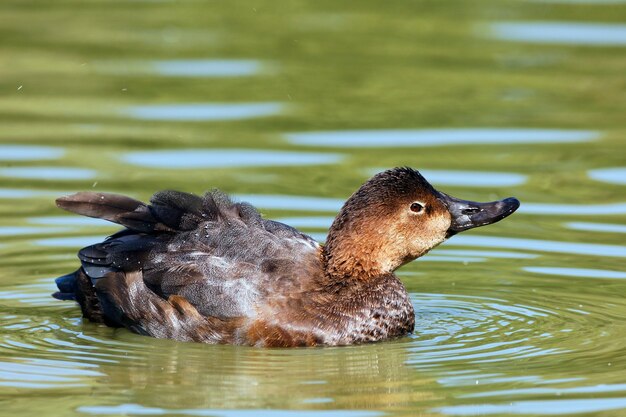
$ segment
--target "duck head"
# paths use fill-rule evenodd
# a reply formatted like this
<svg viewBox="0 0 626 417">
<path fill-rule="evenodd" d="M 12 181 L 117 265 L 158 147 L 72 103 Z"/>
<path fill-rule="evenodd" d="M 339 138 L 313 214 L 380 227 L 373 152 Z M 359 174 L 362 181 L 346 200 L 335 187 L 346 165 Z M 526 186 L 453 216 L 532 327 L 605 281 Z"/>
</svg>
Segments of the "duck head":
<svg viewBox="0 0 626 417">
<path fill-rule="evenodd" d="M 418 171 L 405 167 L 393 169 L 377 174 L 360 187 L 346 202 L 331 226 L 324 250 L 325 267 L 328 274 L 343 277 L 359 277 L 363 278 L 390 273 L 402 265 L 419 257 L 451 236 L 469 229 L 494 223 L 512 214 L 521 204 L 513 197 L 497 201 L 482 203 L 458 199 L 436 190 Z"/>
</svg>

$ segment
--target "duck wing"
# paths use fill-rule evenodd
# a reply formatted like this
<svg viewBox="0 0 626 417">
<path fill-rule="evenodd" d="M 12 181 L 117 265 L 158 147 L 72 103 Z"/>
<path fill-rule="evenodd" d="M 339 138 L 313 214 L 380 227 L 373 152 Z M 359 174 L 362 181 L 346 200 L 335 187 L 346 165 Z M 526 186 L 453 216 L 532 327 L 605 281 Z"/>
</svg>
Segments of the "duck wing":
<svg viewBox="0 0 626 417">
<path fill-rule="evenodd" d="M 109 278 L 119 272 L 128 273 L 140 270 L 143 283 L 155 296 L 166 299 L 172 296 L 184 297 L 201 315 L 225 319 L 236 317 L 254 317 L 258 300 L 267 298 L 280 286 L 281 291 L 301 290 L 305 277 L 302 271 L 321 271 L 318 243 L 308 236 L 287 225 L 262 218 L 258 211 L 248 203 L 235 203 L 217 189 L 202 196 L 173 191 L 163 191 L 155 194 L 148 204 L 120 195 L 101 193 L 80 193 L 56 200 L 60 207 L 79 214 L 105 219 L 127 227 L 103 242 L 82 249 L 79 254 L 83 269 L 98 291 L 113 293 L 105 288 L 121 280 Z"/>
</svg>

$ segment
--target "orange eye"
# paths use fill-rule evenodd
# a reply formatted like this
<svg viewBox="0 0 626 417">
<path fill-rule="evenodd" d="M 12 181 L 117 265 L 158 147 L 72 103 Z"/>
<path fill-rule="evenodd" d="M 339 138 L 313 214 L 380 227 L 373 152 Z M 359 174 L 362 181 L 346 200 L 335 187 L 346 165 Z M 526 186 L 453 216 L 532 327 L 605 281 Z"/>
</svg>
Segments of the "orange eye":
<svg viewBox="0 0 626 417">
<path fill-rule="evenodd" d="M 411 204 L 410 209 L 412 211 L 416 213 L 419 213 L 423 211 L 424 210 L 424 206 L 422 204 L 415 202 Z"/>
</svg>

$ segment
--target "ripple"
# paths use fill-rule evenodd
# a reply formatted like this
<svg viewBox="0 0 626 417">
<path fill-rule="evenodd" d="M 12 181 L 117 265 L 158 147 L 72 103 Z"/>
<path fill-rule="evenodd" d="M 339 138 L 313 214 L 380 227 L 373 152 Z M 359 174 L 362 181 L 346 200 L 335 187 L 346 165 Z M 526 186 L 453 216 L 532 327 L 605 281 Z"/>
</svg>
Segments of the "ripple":
<svg viewBox="0 0 626 417">
<path fill-rule="evenodd" d="M 383 412 L 351 410 L 322 410 L 318 411 L 306 410 L 280 410 L 274 409 L 252 410 L 239 409 L 235 410 L 205 409 L 171 409 L 152 407 L 148 407 L 137 404 L 124 404 L 113 406 L 81 406 L 76 411 L 89 414 L 126 415 L 162 415 L 166 414 L 200 416 L 223 417 L 255 417 L 260 415 L 271 417 L 364 417 L 376 417 L 386 415 Z"/>
<path fill-rule="evenodd" d="M 621 233 L 626 233 L 626 225 L 620 224 L 595 223 L 581 222 L 570 222 L 565 224 L 569 228 L 576 230 L 591 231 L 598 232 Z"/>
<path fill-rule="evenodd" d="M 626 257 L 626 246 L 599 244 L 576 243 L 572 242 L 528 239 L 470 235 L 460 235 L 444 242 L 443 245 L 455 246 L 464 246 L 489 247 L 507 249 L 518 249 L 522 250 L 585 255 L 589 255 L 613 257 Z"/>
<path fill-rule="evenodd" d="M 464 398 L 478 398 L 500 396 L 516 396 L 532 394 L 550 394 L 554 395 L 590 393 L 596 394 L 600 393 L 619 392 L 623 391 L 626 392 L 626 384 L 600 384 L 602 385 L 572 387 L 564 388 L 546 387 L 520 388 L 513 390 L 502 390 L 468 394 L 461 396 Z"/>
<path fill-rule="evenodd" d="M 608 183 L 622 185 L 626 185 L 626 167 L 616 167 L 612 168 L 607 168 L 592 170 L 588 172 L 588 176 L 594 180 Z"/>
<path fill-rule="evenodd" d="M 441 255 L 456 256 L 474 256 L 490 258 L 517 259 L 533 259 L 538 257 L 538 255 L 515 252 L 501 251 L 491 251 L 469 250 L 435 249 L 432 253 Z"/>
<path fill-rule="evenodd" d="M 343 155 L 327 153 L 313 153 L 278 151 L 242 149 L 188 149 L 184 150 L 171 150 L 135 152 L 124 155 L 121 159 L 132 164 L 146 167 L 178 169 L 209 168 L 242 167 L 278 166 L 305 165 L 316 165 L 337 163 L 343 159 Z"/>
<path fill-rule="evenodd" d="M 100 242 L 104 239 L 104 236 L 83 236 L 79 237 L 71 237 L 55 238 L 39 239 L 32 242 L 37 246 L 54 247 L 65 247 L 78 248 L 88 246 L 95 243 Z"/>
<path fill-rule="evenodd" d="M 35 358 L 17 358 L 22 360 L 24 363 L 14 362 L 0 362 L 0 386 L 9 387 L 44 388 L 73 387 L 87 385 L 83 378 L 98 376 L 103 376 L 103 374 L 92 369 L 86 369 L 94 366 L 89 364 L 67 361 L 37 359 Z"/>
<path fill-rule="evenodd" d="M 503 22 L 490 24 L 490 28 L 493 36 L 501 40 L 548 44 L 586 45 L 591 46 L 626 46 L 626 25 L 618 24 L 592 23 L 554 22 Z"/>
<path fill-rule="evenodd" d="M 40 234 L 45 233 L 55 233 L 64 232 L 68 230 L 67 228 L 45 228 L 39 227 L 17 226 L 11 226 L 7 227 L 3 226 L 0 226 L 0 236 L 30 235 Z"/>
<path fill-rule="evenodd" d="M 345 200 L 321 197 L 298 196 L 280 195 L 239 194 L 234 196 L 239 200 L 248 202 L 256 206 L 267 209 L 284 210 L 319 211 L 326 211 L 337 212 L 343 205 Z"/>
<path fill-rule="evenodd" d="M 143 120 L 184 121 L 225 121 L 274 116 L 283 112 L 285 106 L 280 103 L 268 102 L 270 103 L 206 103 L 184 104 L 156 105 L 135 106 L 129 107 L 123 110 L 124 114 L 133 118 Z"/>
<path fill-rule="evenodd" d="M 452 362 L 458 362 L 462 364 L 508 361 L 517 358 L 551 355 L 565 351 L 564 349 L 546 348 L 540 347 L 539 343 L 545 336 L 537 331 L 537 320 L 554 323 L 557 327 L 565 327 L 564 322 L 568 319 L 551 310 L 514 303 L 499 298 L 433 294 L 418 294 L 413 297 L 416 311 L 416 326 L 418 338 L 408 349 L 412 353 L 407 363 L 420 368 L 437 366 Z M 475 380 L 476 376 L 464 375 L 463 379 Z M 479 377 L 484 378 L 489 376 L 483 372 Z M 454 385 L 460 385 L 459 380 Z"/>
<path fill-rule="evenodd" d="M 102 219 L 88 217 L 68 216 L 46 216 L 44 217 L 33 217 L 28 219 L 28 222 L 32 224 L 51 225 L 74 226 L 112 226 L 117 227 L 111 223 Z"/>
<path fill-rule="evenodd" d="M 330 228 L 334 220 L 334 217 L 326 216 L 312 216 L 310 217 L 292 217 L 282 218 L 276 219 L 276 221 L 284 223 L 296 228 L 305 228 L 326 229 Z"/>
<path fill-rule="evenodd" d="M 93 170 L 80 168 L 58 167 L 13 167 L 11 168 L 4 168 L 0 169 L 0 176 L 25 179 L 52 180 L 67 180 L 90 179 L 97 177 L 97 172 Z"/>
<path fill-rule="evenodd" d="M 511 402 L 504 404 L 486 404 L 466 405 L 448 406 L 436 408 L 433 411 L 449 415 L 470 416 L 475 416 L 495 414 L 519 414 L 548 415 L 577 414 L 606 411 L 626 408 L 626 398 L 595 398 L 591 399 L 569 399 L 526 401 Z"/>
<path fill-rule="evenodd" d="M 504 144 L 555 143 L 564 143 L 587 142 L 599 138 L 599 133 L 593 131 L 577 130 L 542 129 L 509 129 L 487 128 L 469 128 L 465 129 L 426 129 L 404 130 L 355 130 L 291 133 L 284 135 L 291 144 L 308 146 L 343 147 L 413 147 L 459 145 Z"/>
<path fill-rule="evenodd" d="M 263 67 L 262 63 L 257 60 L 233 59 L 206 59 L 204 60 L 175 60 L 153 61 L 149 64 L 153 72 L 160 75 L 171 76 L 198 77 L 238 77 L 258 75 L 262 71 Z"/>
<path fill-rule="evenodd" d="M 570 204 L 535 203 L 530 202 L 523 202 L 518 211 L 519 213 L 530 214 L 553 215 L 605 215 L 626 214 L 626 203 L 622 202 L 618 203 L 598 204 L 588 204 L 584 205 Z"/>
<path fill-rule="evenodd" d="M 214 78 L 237 77 L 254 76 L 262 73 L 266 66 L 260 60 L 246 59 L 183 59 L 181 60 L 128 61 L 103 61 L 95 63 L 96 69 L 103 73 L 112 74 L 132 75 L 153 74 L 164 76 L 179 77 L 193 77 Z"/>
<path fill-rule="evenodd" d="M 459 256 L 457 255 L 453 256 L 449 256 L 434 254 L 432 254 L 419 259 L 418 261 L 421 263 L 426 262 L 457 262 L 465 264 L 473 263 L 478 262 L 483 262 L 487 261 L 487 258 L 476 257 L 464 256 Z"/>
<path fill-rule="evenodd" d="M 3 145 L 0 145 L 0 160 L 5 161 L 19 161 L 34 160 L 53 159 L 57 159 L 64 155 L 65 151 L 61 148 L 42 146 Z"/>
<path fill-rule="evenodd" d="M 18 189 L 0 188 L 0 198 L 9 199 L 37 198 L 42 197 L 52 197 L 57 196 L 65 192 L 43 191 L 27 189 Z"/>
<path fill-rule="evenodd" d="M 620 279 L 626 279 L 626 272 L 596 269 L 571 268 L 557 267 L 538 267 L 529 266 L 521 268 L 529 272 L 541 274 L 563 276 L 580 277 L 597 278 Z"/>
</svg>

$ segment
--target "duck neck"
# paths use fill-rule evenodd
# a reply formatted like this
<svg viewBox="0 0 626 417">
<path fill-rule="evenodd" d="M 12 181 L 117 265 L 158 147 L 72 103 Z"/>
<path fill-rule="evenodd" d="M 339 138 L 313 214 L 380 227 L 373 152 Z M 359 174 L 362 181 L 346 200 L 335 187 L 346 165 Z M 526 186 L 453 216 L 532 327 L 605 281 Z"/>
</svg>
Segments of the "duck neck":
<svg viewBox="0 0 626 417">
<path fill-rule="evenodd" d="M 331 228 L 327 241 L 323 249 L 323 259 L 326 275 L 335 281 L 368 280 L 378 276 L 391 274 L 401 263 L 388 256 L 384 249 L 385 243 L 380 239 L 373 239 L 369 236 L 360 235 L 346 230 L 339 231 Z"/>
</svg>

